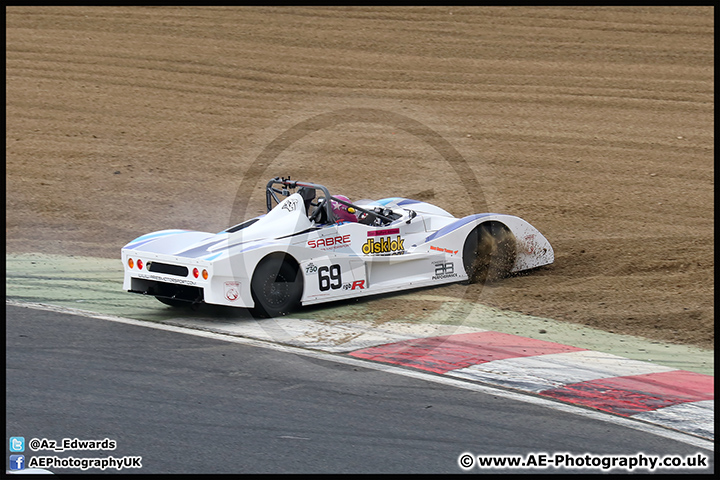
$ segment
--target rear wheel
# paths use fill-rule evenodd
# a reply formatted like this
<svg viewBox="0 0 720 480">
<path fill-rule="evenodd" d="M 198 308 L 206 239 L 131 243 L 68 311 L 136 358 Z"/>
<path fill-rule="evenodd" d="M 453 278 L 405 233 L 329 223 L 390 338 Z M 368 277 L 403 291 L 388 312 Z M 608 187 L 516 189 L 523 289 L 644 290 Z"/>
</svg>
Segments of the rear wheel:
<svg viewBox="0 0 720 480">
<path fill-rule="evenodd" d="M 261 261 L 256 268 L 251 281 L 251 292 L 255 305 L 253 313 L 263 317 L 272 317 L 286 315 L 299 306 L 303 289 L 302 278 L 299 267 L 293 259 L 283 254 L 272 254 Z"/>
<path fill-rule="evenodd" d="M 466 239 L 463 249 L 463 263 L 468 276 L 468 283 L 481 283 L 498 280 L 508 275 L 515 262 L 516 256 L 516 244 L 514 236 L 503 224 L 496 222 L 486 222 L 473 229 Z"/>
</svg>

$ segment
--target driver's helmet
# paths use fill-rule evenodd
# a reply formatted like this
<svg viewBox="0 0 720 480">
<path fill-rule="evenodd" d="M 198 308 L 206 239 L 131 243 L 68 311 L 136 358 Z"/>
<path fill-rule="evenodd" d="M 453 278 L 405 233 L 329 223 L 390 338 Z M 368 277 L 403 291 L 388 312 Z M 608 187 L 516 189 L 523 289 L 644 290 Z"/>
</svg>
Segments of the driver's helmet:
<svg viewBox="0 0 720 480">
<path fill-rule="evenodd" d="M 347 206 L 341 203 L 331 199 L 331 207 L 335 217 L 339 223 L 346 222 L 357 222 L 357 218 L 354 214 L 349 211 Z M 334 195 L 335 198 L 342 200 L 348 203 L 351 203 L 348 197 L 341 195 Z"/>
</svg>

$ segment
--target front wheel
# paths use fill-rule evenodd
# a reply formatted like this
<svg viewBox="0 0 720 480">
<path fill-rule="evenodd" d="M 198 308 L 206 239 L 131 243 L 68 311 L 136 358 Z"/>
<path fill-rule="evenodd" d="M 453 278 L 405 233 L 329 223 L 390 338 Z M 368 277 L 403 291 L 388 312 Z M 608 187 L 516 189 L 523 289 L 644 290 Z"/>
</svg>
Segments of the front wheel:
<svg viewBox="0 0 720 480">
<path fill-rule="evenodd" d="M 303 289 L 302 276 L 297 263 L 283 254 L 272 254 L 261 261 L 256 268 L 251 281 L 251 292 L 255 305 L 253 313 L 263 317 L 274 317 L 288 314 L 298 307 L 301 299 Z"/>
<path fill-rule="evenodd" d="M 498 280 L 508 275 L 515 262 L 516 256 L 516 244 L 515 237 L 506 226 L 497 222 L 486 222 L 473 229 L 466 239 L 463 249 L 463 264 L 468 275 L 468 283 L 481 283 Z"/>
</svg>

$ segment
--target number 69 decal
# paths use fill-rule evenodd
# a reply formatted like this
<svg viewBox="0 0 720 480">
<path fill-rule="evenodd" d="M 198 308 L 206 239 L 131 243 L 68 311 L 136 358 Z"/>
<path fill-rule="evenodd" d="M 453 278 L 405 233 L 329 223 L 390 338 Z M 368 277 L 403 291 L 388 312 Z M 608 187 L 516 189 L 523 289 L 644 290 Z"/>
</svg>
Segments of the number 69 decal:
<svg viewBox="0 0 720 480">
<path fill-rule="evenodd" d="M 329 266 L 321 266 L 318 268 L 319 290 L 322 291 L 326 291 L 330 289 L 338 289 L 342 287 L 341 265 L 335 264 Z"/>
</svg>

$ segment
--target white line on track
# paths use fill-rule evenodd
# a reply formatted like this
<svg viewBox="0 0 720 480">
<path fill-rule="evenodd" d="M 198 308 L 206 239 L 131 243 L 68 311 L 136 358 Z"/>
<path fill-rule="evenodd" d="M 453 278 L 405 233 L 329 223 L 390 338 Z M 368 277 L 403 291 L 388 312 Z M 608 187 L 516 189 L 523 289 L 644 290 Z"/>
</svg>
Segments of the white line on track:
<svg viewBox="0 0 720 480">
<path fill-rule="evenodd" d="M 228 335 L 178 326 L 101 314 L 77 309 L 46 304 L 22 302 L 6 299 L 6 304 L 12 306 L 30 308 L 86 317 L 184 334 L 281 351 L 323 360 L 340 363 L 400 375 L 464 389 L 548 408 L 641 431 L 680 442 L 714 452 L 714 442 L 644 423 L 641 421 L 607 414 L 521 393 L 515 392 L 420 371 L 371 362 L 343 355 L 318 351 L 237 336 Z"/>
</svg>

